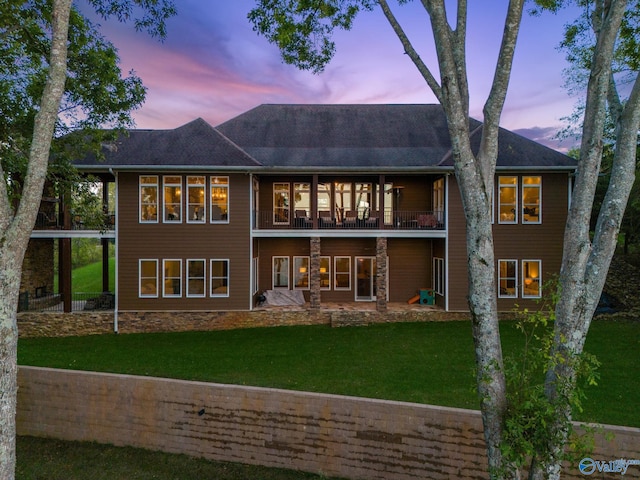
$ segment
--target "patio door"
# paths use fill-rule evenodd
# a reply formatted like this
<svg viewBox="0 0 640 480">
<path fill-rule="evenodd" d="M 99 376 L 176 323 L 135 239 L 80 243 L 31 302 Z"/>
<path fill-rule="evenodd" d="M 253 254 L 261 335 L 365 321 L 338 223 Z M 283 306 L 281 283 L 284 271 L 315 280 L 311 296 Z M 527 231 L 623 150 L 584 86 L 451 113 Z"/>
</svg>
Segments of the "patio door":
<svg viewBox="0 0 640 480">
<path fill-rule="evenodd" d="M 355 301 L 372 301 L 376 300 L 376 288 L 377 290 L 376 280 L 377 276 L 376 261 L 376 257 L 355 257 L 356 269 L 356 296 Z"/>
</svg>

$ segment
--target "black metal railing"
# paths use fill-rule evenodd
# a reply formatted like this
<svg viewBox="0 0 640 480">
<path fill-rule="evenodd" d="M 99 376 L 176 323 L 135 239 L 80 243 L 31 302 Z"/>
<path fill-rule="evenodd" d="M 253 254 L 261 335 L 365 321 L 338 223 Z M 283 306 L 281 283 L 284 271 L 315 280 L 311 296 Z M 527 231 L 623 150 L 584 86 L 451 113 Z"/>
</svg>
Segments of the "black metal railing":
<svg viewBox="0 0 640 480">
<path fill-rule="evenodd" d="M 19 305 L 18 312 L 38 311 L 39 312 L 64 312 L 64 306 L 63 295 L 59 293 L 46 293 L 39 296 L 32 296 L 27 292 L 21 292 L 19 299 Z M 115 295 L 110 292 L 77 292 L 72 294 L 71 299 L 71 311 L 113 310 L 115 307 Z"/>
<path fill-rule="evenodd" d="M 95 224 L 95 220 L 89 223 L 86 219 L 79 215 L 72 215 L 69 223 L 70 227 L 67 229 L 76 230 L 114 230 L 116 217 L 114 212 L 105 214 L 103 225 L 96 227 Z M 63 215 L 56 212 L 48 212 L 40 211 L 36 219 L 34 230 L 65 230 L 65 225 Z"/>
</svg>

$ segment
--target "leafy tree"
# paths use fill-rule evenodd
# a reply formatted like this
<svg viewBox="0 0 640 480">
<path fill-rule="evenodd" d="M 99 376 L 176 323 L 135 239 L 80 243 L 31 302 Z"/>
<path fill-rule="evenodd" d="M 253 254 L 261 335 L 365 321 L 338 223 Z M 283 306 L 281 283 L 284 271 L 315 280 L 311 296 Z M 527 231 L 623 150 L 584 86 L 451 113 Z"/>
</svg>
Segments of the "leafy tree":
<svg viewBox="0 0 640 480">
<path fill-rule="evenodd" d="M 0 480 L 13 479 L 15 470 L 15 417 L 17 382 L 17 307 L 23 259 L 39 208 L 50 158 L 54 159 L 53 173 L 66 170 L 64 159 L 72 156 L 88 137 L 86 131 L 94 132 L 99 126 L 122 127 L 130 124 L 129 111 L 141 104 L 145 91 L 135 75 L 121 79 L 115 49 L 97 32 L 96 28 L 73 7 L 71 0 L 5 0 L 0 5 L 0 116 L 0 295 Z M 88 0 L 102 17 L 114 16 L 120 20 L 135 18 L 136 27 L 159 37 L 165 34 L 164 21 L 176 12 L 171 0 Z M 70 134 L 82 128 L 83 134 Z"/>
<path fill-rule="evenodd" d="M 444 0 L 422 0 L 432 31 L 437 54 L 438 80 L 416 50 L 387 0 L 256 0 L 256 7 L 248 14 L 255 30 L 280 48 L 284 61 L 315 72 L 321 71 L 336 50 L 331 37 L 335 29 L 349 29 L 359 12 L 380 8 L 412 61 L 442 106 L 447 118 L 456 176 L 462 197 L 467 229 L 467 253 L 469 269 L 469 298 L 476 354 L 477 380 L 490 472 L 494 478 L 519 478 L 518 467 L 501 453 L 504 442 L 504 421 L 508 403 L 497 316 L 495 266 L 490 214 L 497 153 L 497 133 L 511 71 L 513 56 L 524 7 L 524 0 L 509 0 L 491 89 L 484 106 L 484 119 L 480 149 L 474 154 L 469 141 L 469 97 L 465 47 L 467 40 L 467 0 L 458 0 L 455 15 L 448 16 Z M 567 396 L 575 386 L 576 364 L 572 359 L 581 354 L 589 325 L 600 295 L 633 179 L 636 137 L 640 120 L 640 86 L 635 75 L 627 103 L 615 102 L 615 84 L 612 80 L 612 65 L 615 59 L 614 48 L 625 14 L 637 12 L 637 3 L 620 0 L 575 0 L 583 8 L 595 40 L 593 48 L 586 57 L 590 62 L 579 163 L 566 229 L 554 334 L 550 354 L 559 360 L 548 367 L 544 392 L 555 422 L 550 428 L 551 435 L 544 451 L 533 457 L 530 471 L 532 478 L 559 478 L 561 453 L 566 441 L 571 414 Z M 610 185 L 603 203 L 593 239 L 589 237 L 589 221 L 602 153 L 602 140 L 607 101 L 617 113 L 611 117 L 616 123 L 616 147 Z M 556 11 L 566 3 L 561 0 L 535 0 L 540 9 Z"/>
</svg>

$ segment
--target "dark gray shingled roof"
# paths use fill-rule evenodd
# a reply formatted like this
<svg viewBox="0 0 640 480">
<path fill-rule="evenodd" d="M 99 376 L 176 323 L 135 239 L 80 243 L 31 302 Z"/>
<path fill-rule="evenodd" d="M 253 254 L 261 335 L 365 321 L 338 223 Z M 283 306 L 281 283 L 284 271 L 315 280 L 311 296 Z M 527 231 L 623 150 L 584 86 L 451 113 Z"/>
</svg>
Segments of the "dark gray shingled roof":
<svg viewBox="0 0 640 480">
<path fill-rule="evenodd" d="M 138 167 L 227 168 L 302 170 L 341 170 L 452 169 L 451 146 L 445 117 L 441 105 L 261 105 L 215 127 L 200 118 L 173 130 L 134 130 L 105 150 L 105 160 L 86 159 L 76 163 L 82 167 L 134 168 Z M 499 135 L 498 169 L 532 168 L 536 169 L 575 168 L 575 161 L 561 153 L 501 128 Z M 481 122 L 470 118 L 472 147 L 477 151 L 481 135 Z"/>
<path fill-rule="evenodd" d="M 96 166 L 120 168 L 134 167 L 206 167 L 213 166 L 236 167 L 257 167 L 256 161 L 249 156 L 203 119 L 199 118 L 180 127 L 170 130 L 131 130 L 127 136 L 120 137 L 116 142 L 105 147 L 105 159 L 101 161 L 91 157 L 75 163 L 79 166 Z"/>
<path fill-rule="evenodd" d="M 445 116 L 441 105 L 261 105 L 216 127 L 220 131 L 265 167 L 298 168 L 371 168 L 452 167 L 451 144 Z M 501 128 L 499 135 L 498 168 L 574 168 L 575 162 L 566 155 Z M 476 152 L 479 146 L 481 133 L 481 122 L 470 118 L 470 131 L 475 132 L 472 136 L 472 144 Z"/>
</svg>

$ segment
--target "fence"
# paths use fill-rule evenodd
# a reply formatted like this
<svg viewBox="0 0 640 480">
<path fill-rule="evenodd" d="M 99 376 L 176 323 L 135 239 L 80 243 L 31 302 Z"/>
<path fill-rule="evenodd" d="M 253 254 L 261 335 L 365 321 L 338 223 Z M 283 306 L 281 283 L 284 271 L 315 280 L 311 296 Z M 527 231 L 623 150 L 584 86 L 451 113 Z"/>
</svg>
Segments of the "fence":
<svg viewBox="0 0 640 480">
<path fill-rule="evenodd" d="M 28 292 L 20 292 L 18 312 L 64 312 L 63 293 L 48 293 L 41 291 L 36 296 L 31 297 Z M 113 310 L 115 305 L 115 295 L 110 292 L 76 292 L 72 294 L 72 311 L 101 310 Z"/>
</svg>

